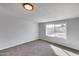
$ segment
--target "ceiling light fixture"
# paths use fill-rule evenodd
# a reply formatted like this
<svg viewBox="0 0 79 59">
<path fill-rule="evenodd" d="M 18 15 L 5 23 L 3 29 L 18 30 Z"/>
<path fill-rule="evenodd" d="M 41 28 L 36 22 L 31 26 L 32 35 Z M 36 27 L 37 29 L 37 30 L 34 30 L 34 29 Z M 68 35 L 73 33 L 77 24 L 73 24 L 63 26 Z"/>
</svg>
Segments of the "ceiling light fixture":
<svg viewBox="0 0 79 59">
<path fill-rule="evenodd" d="M 35 8 L 34 7 L 31 3 L 24 3 L 23 5 L 24 9 L 31 11 Z"/>
</svg>

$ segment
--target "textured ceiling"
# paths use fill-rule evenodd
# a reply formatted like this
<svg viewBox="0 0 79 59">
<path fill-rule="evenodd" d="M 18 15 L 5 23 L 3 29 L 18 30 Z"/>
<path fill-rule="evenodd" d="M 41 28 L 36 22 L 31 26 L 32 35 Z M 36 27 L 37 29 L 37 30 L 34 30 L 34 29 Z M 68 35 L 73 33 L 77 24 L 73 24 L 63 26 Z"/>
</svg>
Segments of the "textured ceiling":
<svg viewBox="0 0 79 59">
<path fill-rule="evenodd" d="M 79 4 L 77 3 L 72 4 L 74 3 L 67 4 L 69 3 L 35 3 L 37 4 L 33 3 L 33 4 L 35 8 L 33 11 L 28 11 L 23 9 L 22 4 L 18 3 L 0 3 L 0 15 L 2 15 L 2 14 L 7 16 L 11 16 L 11 18 L 14 17 L 12 18 L 16 17 L 23 20 L 30 20 L 38 22 L 44 22 L 51 21 L 60 20 L 68 18 L 79 17 Z"/>
</svg>

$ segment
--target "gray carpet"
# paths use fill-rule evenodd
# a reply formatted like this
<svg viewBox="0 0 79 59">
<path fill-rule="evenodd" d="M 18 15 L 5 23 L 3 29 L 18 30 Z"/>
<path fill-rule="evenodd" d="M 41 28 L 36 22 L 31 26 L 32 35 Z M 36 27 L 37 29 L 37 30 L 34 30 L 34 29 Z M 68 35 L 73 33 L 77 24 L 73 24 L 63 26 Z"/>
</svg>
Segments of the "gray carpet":
<svg viewBox="0 0 79 59">
<path fill-rule="evenodd" d="M 17 46 L 11 48 L 5 49 L 0 51 L 0 56 L 56 56 L 56 55 L 52 49 L 49 45 L 51 44 L 49 43 L 41 40 L 37 40 L 35 41 L 34 41 L 27 43 Z"/>
</svg>

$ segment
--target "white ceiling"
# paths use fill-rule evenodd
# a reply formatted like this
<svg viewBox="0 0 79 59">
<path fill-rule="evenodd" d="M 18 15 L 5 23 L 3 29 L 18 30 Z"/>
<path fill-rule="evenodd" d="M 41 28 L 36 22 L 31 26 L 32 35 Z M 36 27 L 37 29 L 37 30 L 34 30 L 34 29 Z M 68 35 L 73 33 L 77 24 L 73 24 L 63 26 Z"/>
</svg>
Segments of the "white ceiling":
<svg viewBox="0 0 79 59">
<path fill-rule="evenodd" d="M 77 3 L 73 3 L 75 4 L 71 3 L 70 4 L 66 3 L 35 3 L 37 4 L 33 3 L 34 7 L 35 7 L 33 11 L 30 11 L 24 10 L 21 3 L 3 3 L 5 4 L 1 3 L 0 4 L 0 15 L 3 14 L 4 15 L 5 14 L 7 16 L 12 16 L 14 18 L 15 17 L 25 20 L 30 20 L 38 22 L 44 22 L 51 21 L 60 20 L 68 18 L 79 17 L 79 4 Z"/>
</svg>

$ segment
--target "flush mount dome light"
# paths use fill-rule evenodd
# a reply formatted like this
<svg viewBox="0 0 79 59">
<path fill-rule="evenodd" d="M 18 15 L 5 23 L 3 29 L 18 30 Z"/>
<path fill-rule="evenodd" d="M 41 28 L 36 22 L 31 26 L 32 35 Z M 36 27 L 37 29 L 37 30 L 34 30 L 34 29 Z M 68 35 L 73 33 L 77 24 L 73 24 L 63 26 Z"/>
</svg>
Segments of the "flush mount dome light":
<svg viewBox="0 0 79 59">
<path fill-rule="evenodd" d="M 33 5 L 30 3 L 24 3 L 23 5 L 24 9 L 31 11 L 34 9 Z"/>
</svg>

